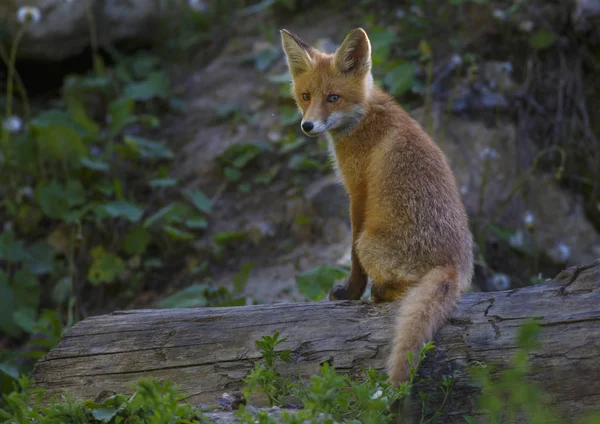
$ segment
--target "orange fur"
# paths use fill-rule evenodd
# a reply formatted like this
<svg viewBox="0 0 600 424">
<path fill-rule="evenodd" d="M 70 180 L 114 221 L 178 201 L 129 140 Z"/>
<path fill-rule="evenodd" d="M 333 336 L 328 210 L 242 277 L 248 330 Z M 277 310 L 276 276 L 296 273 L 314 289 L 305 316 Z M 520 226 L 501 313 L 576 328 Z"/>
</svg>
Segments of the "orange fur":
<svg viewBox="0 0 600 424">
<path fill-rule="evenodd" d="M 388 369 L 389 379 L 395 386 L 409 377 L 409 365 L 406 359 L 409 350 L 417 354 L 422 345 L 433 338 L 438 329 L 447 321 L 462 291 L 470 287 L 473 273 L 472 240 L 467 217 L 452 173 L 444 154 L 418 123 L 411 118 L 395 100 L 372 82 L 370 42 L 364 30 L 358 28 L 350 32 L 336 53 L 329 55 L 318 51 L 287 31 L 282 30 L 282 43 L 293 79 L 292 88 L 297 104 L 303 115 L 302 128 L 310 137 L 326 133 L 343 184 L 349 196 L 352 231 L 352 271 L 344 285 L 333 287 L 329 299 L 360 299 L 365 290 L 368 276 L 373 282 L 372 296 L 375 301 L 391 301 L 402 298 Z"/>
</svg>

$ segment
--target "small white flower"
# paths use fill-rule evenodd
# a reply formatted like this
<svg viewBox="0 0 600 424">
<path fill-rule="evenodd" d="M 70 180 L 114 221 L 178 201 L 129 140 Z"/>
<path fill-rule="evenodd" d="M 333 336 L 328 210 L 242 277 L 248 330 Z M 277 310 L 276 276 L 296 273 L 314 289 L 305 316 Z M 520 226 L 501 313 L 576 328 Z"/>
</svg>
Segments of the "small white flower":
<svg viewBox="0 0 600 424">
<path fill-rule="evenodd" d="M 511 284 L 511 280 L 509 276 L 505 274 L 501 273 L 497 273 L 492 276 L 488 281 L 489 286 L 495 291 L 500 291 L 505 290 L 509 288 Z"/>
<path fill-rule="evenodd" d="M 490 147 L 486 147 L 480 151 L 480 158 L 483 160 L 490 159 L 494 159 L 498 157 L 498 153 L 494 148 Z"/>
<path fill-rule="evenodd" d="M 33 190 L 30 186 L 26 186 L 19 189 L 16 194 L 17 203 L 21 203 L 24 197 L 25 198 L 33 198 Z"/>
<path fill-rule="evenodd" d="M 376 399 L 380 398 L 383 394 L 383 393 L 379 388 L 371 397 L 371 399 Z"/>
<path fill-rule="evenodd" d="M 38 23 L 41 19 L 41 14 L 40 10 L 36 7 L 28 6 L 23 6 L 18 9 L 17 14 L 17 19 L 21 24 Z"/>
<path fill-rule="evenodd" d="M 2 125 L 5 130 L 12 133 L 16 133 L 20 131 L 23 127 L 23 123 L 21 119 L 17 116 L 14 115 L 7 118 L 5 118 Z"/>
<path fill-rule="evenodd" d="M 536 221 L 535 217 L 533 213 L 529 211 L 526 211 L 523 217 L 523 221 L 526 227 L 530 229 L 534 227 L 535 225 L 535 221 Z"/>
<path fill-rule="evenodd" d="M 188 0 L 188 4 L 190 8 L 197 12 L 203 12 L 207 10 L 207 5 L 205 1 L 203 0 Z"/>
<path fill-rule="evenodd" d="M 396 17 L 399 19 L 403 19 L 405 17 L 406 13 L 403 8 L 398 8 L 396 12 Z"/>
<path fill-rule="evenodd" d="M 502 21 L 506 19 L 506 14 L 501 10 L 497 9 L 493 11 L 493 17 L 497 19 Z"/>
<path fill-rule="evenodd" d="M 102 152 L 102 151 L 99 146 L 92 145 L 90 149 L 90 152 L 91 156 L 99 156 Z"/>
<path fill-rule="evenodd" d="M 409 8 L 410 12 L 420 17 L 422 17 L 424 16 L 423 12 L 418 6 L 414 5 Z"/>
<path fill-rule="evenodd" d="M 551 257 L 557 262 L 562 263 L 566 262 L 570 258 L 571 251 L 570 247 L 564 243 L 560 242 L 549 252 Z"/>
<path fill-rule="evenodd" d="M 463 60 L 461 56 L 457 54 L 454 54 L 451 59 L 451 63 L 455 66 L 458 66 L 462 64 Z"/>
<path fill-rule="evenodd" d="M 518 28 L 523 32 L 524 32 L 528 33 L 532 31 L 534 27 L 534 23 L 532 21 L 528 20 L 527 20 L 519 23 Z"/>
<path fill-rule="evenodd" d="M 524 235 L 522 231 L 521 230 L 517 230 L 514 234 L 510 236 L 509 241 L 509 245 L 515 248 L 523 247 L 524 243 Z"/>
</svg>

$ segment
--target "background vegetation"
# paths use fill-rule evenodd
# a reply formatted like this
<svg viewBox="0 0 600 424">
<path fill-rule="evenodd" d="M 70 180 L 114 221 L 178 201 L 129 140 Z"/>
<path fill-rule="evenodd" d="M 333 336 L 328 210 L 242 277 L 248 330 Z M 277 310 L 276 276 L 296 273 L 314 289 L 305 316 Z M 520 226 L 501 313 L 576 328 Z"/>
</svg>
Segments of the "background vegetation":
<svg viewBox="0 0 600 424">
<path fill-rule="evenodd" d="M 290 251 L 305 228 L 314 231 L 315 219 L 310 213 L 296 212 L 284 230 L 277 229 L 275 241 L 262 233 L 225 224 L 237 203 L 249 198 L 266 199 L 276 190 L 279 202 L 295 202 L 309 184 L 331 172 L 323 140 L 313 144 L 298 131 L 299 118 L 289 94 L 289 77 L 283 68 L 278 29 L 283 26 L 305 28 L 301 36 L 311 43 L 310 16 L 342 13 L 333 5 L 298 0 L 191 2 L 188 8 L 165 7 L 158 43 L 146 48 L 93 44 L 77 61 L 77 65 L 36 64 L 35 75 L 15 59 L 20 39 L 3 37 L 0 51 L 4 64 L 2 96 L 0 242 L 0 387 L 5 396 L 0 416 L 7 422 L 63 422 L 65 415 L 84 422 L 191 422 L 202 413 L 176 404 L 173 387 L 146 380 L 137 387 L 138 397 L 116 396 L 101 404 L 67 401 L 47 410 L 25 406 L 36 397 L 26 377 L 34 362 L 58 342 L 63 331 L 86 316 L 129 307 L 176 307 L 240 305 L 262 301 L 245 290 L 248 279 L 263 263 L 267 246 Z M 409 110 L 422 110 L 425 129 L 445 132 L 457 115 L 470 120 L 484 120 L 490 128 L 510 122 L 517 127 L 519 149 L 514 160 L 519 171 L 495 212 L 487 213 L 485 195 L 493 182 L 495 150 L 484 150 L 478 170 L 479 208 L 470 211 L 477 244 L 477 277 L 483 290 L 537 283 L 562 266 L 535 249 L 536 215 L 517 216 L 515 226 L 506 226 L 501 218 L 516 198 L 530 196 L 528 182 L 534 175 L 549 174 L 575 198 L 595 230 L 600 229 L 598 114 L 600 47 L 591 36 L 576 32 L 569 20 L 573 4 L 567 1 L 413 0 L 398 3 L 372 0 L 356 2 L 336 23 L 334 43 L 339 43 L 347 30 L 360 25 L 368 31 L 373 47 L 374 77 Z M 258 71 L 264 89 L 259 100 L 250 95 L 238 102 L 225 102 L 217 106 L 212 124 L 234 129 L 267 119 L 265 112 L 251 106 L 257 100 L 277 110 L 274 134 L 229 144 L 213 158 L 214 172 L 206 182 L 176 175 L 193 133 L 184 128 L 194 100 L 186 96 L 185 79 L 220 56 L 227 41 L 247 32 L 256 40 L 250 52 L 231 54 L 239 67 Z M 373 372 L 366 383 L 354 383 L 325 367 L 302 394 L 306 415 L 285 418 L 292 423 L 324 413 L 331 418 L 384 423 L 381 414 L 391 400 L 402 398 L 410 388 L 393 391 Z M 337 279 L 343 278 L 349 270 L 333 262 L 296 272 L 296 300 L 320 300 Z M 276 339 L 263 339 L 265 360 L 248 378 L 248 390 L 262 388 L 273 402 L 299 387 L 279 379 L 274 361 L 286 358 L 272 352 Z M 510 84 L 489 94 L 481 76 L 491 60 L 503 63 L 511 75 Z M 511 379 L 494 387 L 483 373 L 474 374 L 490 391 L 482 401 L 494 423 L 505 399 L 495 391 L 515 386 Z M 46 65 L 61 77 L 60 85 L 36 83 Z M 234 274 L 225 285 L 213 278 L 226 270 Z M 441 389 L 451 391 L 450 380 L 441 383 Z M 241 80 L 228 85 L 233 95 Z M 539 400 L 532 395 L 526 402 L 534 406 Z M 94 28 L 93 13 L 88 14 L 91 32 Z M 36 24 L 33 14 L 23 27 Z M 437 411 L 421 422 L 439 418 Z M 371 400 L 374 390 L 386 394 Z M 341 387 L 352 388 L 341 396 Z"/>
</svg>

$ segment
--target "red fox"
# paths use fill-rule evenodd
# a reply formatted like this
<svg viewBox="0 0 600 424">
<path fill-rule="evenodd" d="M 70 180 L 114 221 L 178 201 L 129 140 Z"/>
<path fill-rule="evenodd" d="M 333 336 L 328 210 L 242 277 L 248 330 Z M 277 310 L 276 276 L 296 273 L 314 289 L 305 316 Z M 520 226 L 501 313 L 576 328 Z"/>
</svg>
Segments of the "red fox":
<svg viewBox="0 0 600 424">
<path fill-rule="evenodd" d="M 334 54 L 320 52 L 286 30 L 281 30 L 282 44 L 292 79 L 292 91 L 298 107 L 302 113 L 301 128 L 310 137 L 326 134 L 338 173 L 349 197 L 352 233 L 351 272 L 344 285 L 337 285 L 328 293 L 329 300 L 360 299 L 364 293 L 369 277 L 372 282 L 372 299 L 377 302 L 402 299 L 387 370 L 390 381 L 395 387 L 409 378 L 410 368 L 406 354 L 412 350 L 415 359 L 423 344 L 432 339 L 439 328 L 447 322 L 462 292 L 470 287 L 473 275 L 473 241 L 466 212 L 458 191 L 454 176 L 443 152 L 414 119 L 390 96 L 374 83 L 371 71 L 371 45 L 366 32 L 360 27 L 350 32 Z"/>
</svg>

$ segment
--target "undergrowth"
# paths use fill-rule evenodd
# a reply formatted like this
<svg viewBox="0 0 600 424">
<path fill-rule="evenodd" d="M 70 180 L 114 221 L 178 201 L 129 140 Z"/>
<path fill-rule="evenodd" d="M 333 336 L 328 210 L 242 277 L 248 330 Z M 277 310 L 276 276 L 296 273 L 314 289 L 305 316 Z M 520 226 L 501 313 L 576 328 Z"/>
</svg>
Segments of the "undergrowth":
<svg viewBox="0 0 600 424">
<path fill-rule="evenodd" d="M 268 424 L 282 422 L 287 424 L 344 422 L 349 423 L 380 424 L 402 422 L 402 417 L 394 415 L 395 405 L 408 401 L 420 406 L 415 422 L 422 424 L 445 422 L 446 404 L 452 402 L 453 377 L 445 376 L 437 384 L 438 397 L 422 390 L 417 372 L 419 366 L 434 346 L 431 342 L 425 345 L 416 361 L 410 358 L 411 366 L 410 379 L 394 389 L 390 386 L 384 373 L 368 367 L 357 379 L 338 372 L 326 361 L 308 381 L 283 376 L 278 369 L 278 364 L 292 361 L 292 351 L 280 347 L 287 341 L 276 333 L 256 341 L 262 357 L 243 381 L 242 395 L 244 400 L 234 415 L 240 422 Z M 132 395 L 115 394 L 96 400 L 77 400 L 69 394 L 54 395 L 44 404 L 44 389 L 32 388 L 32 381 L 23 375 L 15 383 L 15 391 L 4 395 L 0 410 L 0 420 L 4 423 L 103 423 L 114 424 L 139 423 L 162 424 L 209 423 L 206 413 L 218 411 L 219 407 L 211 406 L 199 408 L 185 402 L 184 397 L 170 381 L 162 383 L 150 378 L 140 380 L 132 388 Z M 470 416 L 463 416 L 465 423 L 506 424 L 521 422 L 533 424 L 563 423 L 551 406 L 551 402 L 541 390 L 527 379 L 531 371 L 528 359 L 538 345 L 540 326 L 535 320 L 524 322 L 517 332 L 516 341 L 519 348 L 502 371 L 497 371 L 495 364 L 475 364 L 469 369 L 474 383 L 482 388 L 478 403 L 480 415 L 476 419 Z M 257 409 L 247 405 L 259 394 L 266 395 L 270 405 L 280 407 Z M 577 421 L 581 424 L 600 424 L 600 413 Z M 436 399 L 437 403 L 429 413 L 431 399 Z"/>
</svg>

